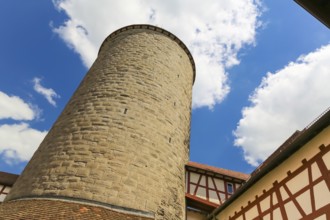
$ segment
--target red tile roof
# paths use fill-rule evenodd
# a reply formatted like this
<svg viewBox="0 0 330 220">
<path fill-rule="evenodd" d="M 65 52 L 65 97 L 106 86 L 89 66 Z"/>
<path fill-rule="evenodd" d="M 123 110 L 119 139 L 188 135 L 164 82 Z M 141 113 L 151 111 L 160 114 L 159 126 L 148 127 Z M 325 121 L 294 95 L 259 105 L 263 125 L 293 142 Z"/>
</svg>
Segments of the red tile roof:
<svg viewBox="0 0 330 220">
<path fill-rule="evenodd" d="M 235 171 L 224 169 L 207 165 L 202 164 L 195 162 L 189 161 L 186 166 L 189 167 L 191 167 L 207 171 L 230 177 L 246 181 L 250 176 L 250 175 L 243 173 Z"/>
<path fill-rule="evenodd" d="M 0 219 L 11 220 L 28 220 L 33 219 L 44 220 L 48 219 L 65 220 L 69 219 L 90 220 L 99 220 L 103 219 L 120 220 L 149 220 L 154 218 L 143 217 L 135 215 L 119 212 L 112 210 L 106 208 L 82 204 L 78 203 L 54 200 L 33 199 L 29 200 L 19 200 L 7 202 L 0 204 Z"/>
</svg>

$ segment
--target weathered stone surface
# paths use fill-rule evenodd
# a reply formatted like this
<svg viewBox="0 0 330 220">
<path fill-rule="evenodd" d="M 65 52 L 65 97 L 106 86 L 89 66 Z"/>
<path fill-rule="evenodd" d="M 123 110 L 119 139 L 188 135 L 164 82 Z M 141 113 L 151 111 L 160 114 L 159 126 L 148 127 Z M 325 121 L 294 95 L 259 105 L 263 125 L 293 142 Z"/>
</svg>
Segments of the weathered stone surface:
<svg viewBox="0 0 330 220">
<path fill-rule="evenodd" d="M 184 165 L 188 161 L 192 86 L 194 75 L 194 67 L 189 53 L 178 39 L 166 32 L 151 26 L 129 28 L 111 35 L 102 45 L 97 59 L 38 149 L 6 199 L 11 200 L 27 197 L 54 196 L 81 198 L 156 213 L 156 219 L 184 219 L 185 206 L 184 185 Z"/>
</svg>

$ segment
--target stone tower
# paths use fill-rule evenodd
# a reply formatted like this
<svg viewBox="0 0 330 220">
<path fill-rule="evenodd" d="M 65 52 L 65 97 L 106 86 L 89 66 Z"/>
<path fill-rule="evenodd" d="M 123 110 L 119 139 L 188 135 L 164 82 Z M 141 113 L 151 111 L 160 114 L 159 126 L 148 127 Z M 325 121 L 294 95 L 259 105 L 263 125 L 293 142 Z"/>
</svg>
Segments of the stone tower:
<svg viewBox="0 0 330 220">
<path fill-rule="evenodd" d="M 97 206 L 102 210 L 116 211 L 129 215 L 155 219 L 185 219 L 185 198 L 184 189 L 185 181 L 184 168 L 189 156 L 189 145 L 192 87 L 195 76 L 195 68 L 193 58 L 185 45 L 174 35 L 160 28 L 149 25 L 132 25 L 120 29 L 111 34 L 102 44 L 97 58 L 76 91 L 15 184 L 5 203 L 10 203 L 27 207 L 29 203 L 44 205 L 47 213 L 50 205 L 45 205 L 50 201 L 57 204 L 85 204 L 89 207 Z"/>
</svg>

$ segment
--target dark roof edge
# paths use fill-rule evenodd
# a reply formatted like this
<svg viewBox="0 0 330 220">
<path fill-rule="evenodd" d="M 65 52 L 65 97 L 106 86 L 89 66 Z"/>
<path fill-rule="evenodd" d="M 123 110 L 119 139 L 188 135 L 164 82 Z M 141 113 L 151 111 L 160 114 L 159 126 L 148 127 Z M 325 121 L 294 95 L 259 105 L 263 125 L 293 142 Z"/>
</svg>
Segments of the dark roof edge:
<svg viewBox="0 0 330 220">
<path fill-rule="evenodd" d="M 320 22 L 325 25 L 329 30 L 330 28 L 330 23 L 328 18 L 328 20 L 327 22 L 324 18 L 324 16 L 321 16 L 313 11 L 308 7 L 303 2 L 298 0 L 294 0 L 295 2 L 309 13 Z"/>
<path fill-rule="evenodd" d="M 0 184 L 6 185 L 8 186 L 12 186 L 16 181 L 19 176 L 20 175 L 10 173 L 2 172 L 0 170 Z"/>
<path fill-rule="evenodd" d="M 186 199 L 190 199 L 198 202 L 201 203 L 206 206 L 211 207 L 214 209 L 218 206 L 218 204 L 211 202 L 207 200 L 205 200 L 196 196 L 194 196 L 190 194 L 186 193 L 185 195 Z"/>
<path fill-rule="evenodd" d="M 170 32 L 166 30 L 159 27 L 147 24 L 133 24 L 135 25 L 131 25 L 123 27 L 111 33 L 103 42 L 100 47 L 98 54 L 99 54 L 102 48 L 106 41 L 107 41 L 119 34 L 126 31 L 134 29 L 145 29 L 150 30 L 161 33 L 173 40 L 185 51 L 191 63 L 193 71 L 193 84 L 194 84 L 196 76 L 196 69 L 194 60 L 187 46 L 176 36 Z"/>
<path fill-rule="evenodd" d="M 251 187 L 259 180 L 284 161 L 303 146 L 325 128 L 330 125 L 330 108 L 329 108 L 323 113 L 314 121 L 303 130 L 297 134 L 296 132 L 275 151 L 271 156 L 266 159 L 264 163 L 259 166 L 252 174 L 250 179 L 232 195 L 229 199 L 224 202 L 224 204 L 215 209 L 207 218 L 207 220 L 211 220 L 216 215 L 227 207 Z"/>
</svg>

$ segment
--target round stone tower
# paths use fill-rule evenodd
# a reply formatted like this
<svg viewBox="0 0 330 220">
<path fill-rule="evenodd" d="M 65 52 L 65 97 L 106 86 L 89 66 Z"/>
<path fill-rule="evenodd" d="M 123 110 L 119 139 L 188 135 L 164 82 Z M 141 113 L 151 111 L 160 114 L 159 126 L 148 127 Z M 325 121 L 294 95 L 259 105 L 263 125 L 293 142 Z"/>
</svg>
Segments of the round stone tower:
<svg viewBox="0 0 330 220">
<path fill-rule="evenodd" d="M 82 203 L 124 213 L 158 219 L 185 219 L 185 195 L 184 191 L 185 177 L 185 166 L 189 156 L 189 145 L 192 87 L 195 76 L 195 68 L 193 58 L 185 45 L 174 35 L 158 27 L 147 25 L 132 25 L 120 29 L 111 34 L 103 43 L 96 60 L 61 114 L 15 184 L 7 198 L 5 203 L 21 202 L 28 204 L 32 201 Z"/>
</svg>

